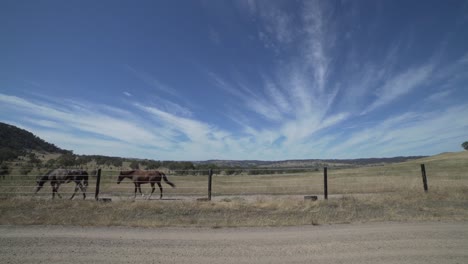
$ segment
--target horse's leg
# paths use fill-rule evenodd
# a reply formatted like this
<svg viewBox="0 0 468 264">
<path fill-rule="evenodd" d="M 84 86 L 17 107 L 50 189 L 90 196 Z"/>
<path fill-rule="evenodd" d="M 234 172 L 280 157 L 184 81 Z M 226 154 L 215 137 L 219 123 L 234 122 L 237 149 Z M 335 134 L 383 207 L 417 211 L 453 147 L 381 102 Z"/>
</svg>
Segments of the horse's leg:
<svg viewBox="0 0 468 264">
<path fill-rule="evenodd" d="M 82 190 L 83 196 L 83 200 L 87 199 L 86 198 L 86 188 L 81 182 L 79 184 L 81 192 Z"/>
<path fill-rule="evenodd" d="M 41 185 L 37 186 L 34 194 L 35 196 L 37 193 L 43 186 L 39 186 Z"/>
<path fill-rule="evenodd" d="M 62 199 L 62 195 L 61 197 L 60 193 L 58 193 L 58 188 L 59 190 L 60 183 L 57 183 L 56 186 L 55 191 L 56 189 L 56 193 L 60 199 Z"/>
<path fill-rule="evenodd" d="M 80 185 L 82 184 L 80 183 L 76 184 L 78 183 L 76 183 L 74 192 L 70 198 L 70 200 L 72 200 L 76 194 L 77 190 L 78 192 L 79 186 Z"/>
<path fill-rule="evenodd" d="M 137 181 L 136 183 L 135 181 L 135 199 L 136 197 L 137 190 L 138 190 L 141 196 L 144 196 L 141 190 L 141 182 Z"/>
<path fill-rule="evenodd" d="M 163 195 L 163 189 L 161 183 L 159 181 L 155 183 L 159 184 L 158 185 L 160 190 L 160 199 L 162 199 Z"/>
<path fill-rule="evenodd" d="M 135 188 L 134 193 L 134 199 L 136 199 L 137 189 L 137 183 L 134 183 Z"/>
<path fill-rule="evenodd" d="M 138 183 L 138 189 L 142 197 L 144 197 L 144 195 L 141 190 L 141 185 L 142 184 Z"/>
<path fill-rule="evenodd" d="M 56 191 L 55 186 L 55 182 L 52 182 L 51 180 L 50 184 L 52 189 L 52 199 L 55 199 L 55 195 Z"/>
<path fill-rule="evenodd" d="M 55 194 L 57 194 L 57 195 L 61 200 L 62 198 L 62 197 L 60 193 L 58 193 L 59 185 L 60 184 L 55 184 L 53 185 L 52 186 L 52 199 L 56 198 L 55 197 Z"/>
<path fill-rule="evenodd" d="M 155 191 L 155 187 L 154 182 L 151 182 L 152 191 L 151 192 L 147 199 L 149 200 L 154 192 Z"/>
</svg>

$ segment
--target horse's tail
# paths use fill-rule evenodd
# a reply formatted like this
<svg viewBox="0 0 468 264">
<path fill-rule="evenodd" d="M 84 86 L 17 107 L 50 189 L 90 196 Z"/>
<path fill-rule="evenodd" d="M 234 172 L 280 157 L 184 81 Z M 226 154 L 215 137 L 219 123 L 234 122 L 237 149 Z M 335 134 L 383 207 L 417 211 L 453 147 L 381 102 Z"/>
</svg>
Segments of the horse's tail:
<svg viewBox="0 0 468 264">
<path fill-rule="evenodd" d="M 168 184 L 174 188 L 176 187 L 175 184 L 169 181 L 164 173 L 160 172 L 160 173 L 162 176 L 164 181 Z"/>
</svg>

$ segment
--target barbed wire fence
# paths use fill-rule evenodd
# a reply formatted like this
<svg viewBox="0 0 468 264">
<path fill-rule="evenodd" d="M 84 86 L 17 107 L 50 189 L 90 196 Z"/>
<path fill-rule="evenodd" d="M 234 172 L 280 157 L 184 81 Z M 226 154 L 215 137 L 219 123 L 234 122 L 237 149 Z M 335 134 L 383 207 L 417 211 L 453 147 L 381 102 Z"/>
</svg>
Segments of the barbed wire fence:
<svg viewBox="0 0 468 264">
<path fill-rule="evenodd" d="M 164 171 L 171 182 L 177 184 L 175 189 L 161 181 L 165 200 L 202 199 L 210 200 L 215 197 L 259 195 L 314 195 L 326 199 L 334 195 L 383 193 L 396 192 L 406 188 L 420 192 L 429 191 L 430 186 L 463 186 L 468 187 L 468 181 L 466 175 L 458 174 L 443 170 L 426 171 L 425 164 L 421 164 L 419 169 L 417 166 L 401 168 L 385 167 L 368 167 L 344 169 L 328 168 L 264 168 L 232 169 L 228 171 L 220 169 L 212 170 L 170 170 Z M 36 181 L 38 176 L 45 174 L 53 169 L 17 163 L 11 165 L 6 169 L 0 168 L 0 197 L 4 198 L 13 197 L 51 197 L 52 189 L 48 183 L 36 194 Z M 93 197 L 97 200 L 104 198 L 119 200 L 133 199 L 135 194 L 135 186 L 133 182 L 127 179 L 117 185 L 117 178 L 121 168 L 105 169 L 94 167 L 73 167 L 67 169 L 86 169 L 90 175 L 86 192 L 87 200 Z M 70 197 L 75 191 L 75 183 L 61 184 L 58 192 L 65 198 Z M 136 199 L 146 199 L 151 191 L 149 184 L 142 184 L 141 189 L 146 197 L 141 197 L 138 191 Z M 158 185 L 151 199 L 159 199 L 159 190 Z M 79 199 L 81 191 L 78 191 L 74 199 Z M 437 177 L 431 178 L 431 174 Z"/>
</svg>

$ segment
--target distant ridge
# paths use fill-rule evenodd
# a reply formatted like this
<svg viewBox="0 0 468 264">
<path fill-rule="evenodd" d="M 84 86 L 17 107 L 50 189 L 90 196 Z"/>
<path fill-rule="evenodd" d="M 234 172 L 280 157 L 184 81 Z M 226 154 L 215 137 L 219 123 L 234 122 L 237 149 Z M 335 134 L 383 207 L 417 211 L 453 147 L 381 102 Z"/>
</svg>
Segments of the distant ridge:
<svg viewBox="0 0 468 264">
<path fill-rule="evenodd" d="M 193 163 L 198 164 L 213 164 L 218 166 L 241 167 L 251 167 L 288 168 L 286 167 L 293 168 L 309 167 L 322 166 L 326 164 L 343 166 L 344 165 L 355 165 L 359 166 L 366 165 L 375 165 L 389 163 L 397 163 L 417 159 L 424 158 L 428 156 L 410 156 L 406 157 L 402 156 L 397 157 L 381 158 L 370 158 L 348 159 L 301 159 L 291 160 L 273 161 L 251 160 L 218 160 L 196 161 Z"/>
<path fill-rule="evenodd" d="M 191 168 L 194 164 L 196 167 L 214 165 L 220 167 L 226 167 L 249 168 L 255 167 L 260 168 L 304 168 L 329 166 L 330 167 L 347 167 L 373 165 L 402 162 L 415 159 L 424 158 L 428 156 L 412 156 L 408 157 L 374 158 L 346 159 L 315 159 L 291 160 L 273 161 L 251 160 L 213 160 L 186 162 L 173 162 L 176 164 L 193 163 L 190 167 L 186 164 L 184 168 Z M 12 160 L 31 151 L 66 154 L 72 154 L 72 151 L 62 149 L 52 144 L 47 142 L 30 132 L 12 125 L 0 122 L 0 161 Z M 152 160 L 128 158 L 112 157 L 97 155 L 74 155 L 74 160 L 80 159 L 89 162 L 93 160 L 99 163 L 119 164 L 126 160 L 142 163 L 147 163 Z"/>
</svg>

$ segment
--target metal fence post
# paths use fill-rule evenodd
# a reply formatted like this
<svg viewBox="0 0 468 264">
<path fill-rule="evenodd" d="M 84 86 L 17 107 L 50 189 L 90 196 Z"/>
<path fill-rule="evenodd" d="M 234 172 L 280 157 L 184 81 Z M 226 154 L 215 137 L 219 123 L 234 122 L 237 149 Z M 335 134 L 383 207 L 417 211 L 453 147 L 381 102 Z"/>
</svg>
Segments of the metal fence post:
<svg viewBox="0 0 468 264">
<path fill-rule="evenodd" d="M 324 167 L 324 199 L 328 199 L 328 186 L 327 171 L 327 167 Z"/>
<path fill-rule="evenodd" d="M 421 170 L 423 182 L 424 191 L 427 192 L 428 192 L 427 176 L 426 175 L 425 165 L 423 164 L 421 164 Z"/>
<path fill-rule="evenodd" d="M 96 201 L 99 200 L 100 183 L 101 175 L 101 171 L 100 167 L 97 171 L 96 185 L 95 192 L 95 197 Z"/>
<path fill-rule="evenodd" d="M 212 201 L 211 200 L 212 192 L 212 173 L 213 175 L 212 169 L 209 169 L 208 182 L 208 200 Z"/>
</svg>

